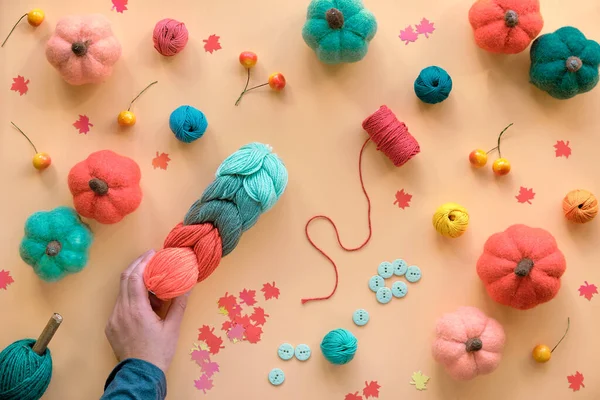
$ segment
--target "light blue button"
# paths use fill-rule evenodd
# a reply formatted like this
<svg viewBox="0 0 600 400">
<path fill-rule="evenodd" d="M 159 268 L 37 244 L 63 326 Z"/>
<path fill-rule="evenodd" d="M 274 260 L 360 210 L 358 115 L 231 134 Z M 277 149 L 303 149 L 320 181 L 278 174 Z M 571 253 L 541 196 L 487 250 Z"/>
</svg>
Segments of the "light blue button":
<svg viewBox="0 0 600 400">
<path fill-rule="evenodd" d="M 380 276 L 379 275 L 375 275 L 370 278 L 369 283 L 369 288 L 374 292 L 378 292 L 376 291 L 380 289 L 379 288 L 386 286 L 385 285 L 384 279 Z"/>
<path fill-rule="evenodd" d="M 362 309 L 357 309 L 353 314 L 353 322 L 358 326 L 363 326 L 367 324 L 369 320 L 369 314 L 366 310 Z"/>
<path fill-rule="evenodd" d="M 378 273 L 381 277 L 385 279 L 389 278 L 393 275 L 394 271 L 394 269 L 391 263 L 387 261 L 383 261 L 379 266 L 378 269 Z"/>
<path fill-rule="evenodd" d="M 392 291 L 392 295 L 397 298 L 401 298 L 407 295 L 408 289 L 407 285 L 402 281 L 397 281 L 393 283 L 391 291 Z"/>
<path fill-rule="evenodd" d="M 275 368 L 270 371 L 270 372 L 268 376 L 269 381 L 272 385 L 277 386 L 281 385 L 284 381 L 285 380 L 285 376 L 284 372 L 280 369 L 279 368 Z"/>
<path fill-rule="evenodd" d="M 392 298 L 391 288 L 383 287 L 377 291 L 376 296 L 377 301 L 382 304 L 386 304 L 390 302 Z"/>
<path fill-rule="evenodd" d="M 408 268 L 405 276 L 406 280 L 412 283 L 418 282 L 421 278 L 421 271 L 419 267 L 414 265 L 409 267 Z"/>
<path fill-rule="evenodd" d="M 402 276 L 406 273 L 408 266 L 406 262 L 402 259 L 397 259 L 392 262 L 392 265 L 394 269 L 394 275 L 398 276 Z"/>
<path fill-rule="evenodd" d="M 278 356 L 283 360 L 289 360 L 294 357 L 294 348 L 291 344 L 287 343 L 284 343 L 279 346 L 278 351 Z"/>
<path fill-rule="evenodd" d="M 311 355 L 311 350 L 309 346 L 305 344 L 298 344 L 295 350 L 295 355 L 297 359 L 301 361 L 305 361 L 309 359 Z"/>
</svg>

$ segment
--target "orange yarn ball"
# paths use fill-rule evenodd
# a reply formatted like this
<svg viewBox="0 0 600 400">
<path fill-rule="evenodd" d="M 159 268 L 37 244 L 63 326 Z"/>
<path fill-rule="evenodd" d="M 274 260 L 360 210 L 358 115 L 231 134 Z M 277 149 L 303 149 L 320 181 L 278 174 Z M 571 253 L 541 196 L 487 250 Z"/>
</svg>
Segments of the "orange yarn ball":
<svg viewBox="0 0 600 400">
<path fill-rule="evenodd" d="M 570 221 L 577 223 L 585 223 L 591 221 L 598 213 L 598 202 L 596 197 L 590 192 L 586 190 L 573 190 L 567 194 L 563 201 L 563 210 L 566 218 Z"/>
</svg>

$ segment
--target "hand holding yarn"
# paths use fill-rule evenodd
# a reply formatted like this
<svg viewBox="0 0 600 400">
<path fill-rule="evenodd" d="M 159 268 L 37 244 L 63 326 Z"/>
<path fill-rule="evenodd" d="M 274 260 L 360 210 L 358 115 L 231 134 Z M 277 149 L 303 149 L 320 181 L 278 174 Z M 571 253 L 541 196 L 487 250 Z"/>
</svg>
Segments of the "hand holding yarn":
<svg viewBox="0 0 600 400">
<path fill-rule="evenodd" d="M 34 168 L 40 171 L 44 170 L 51 165 L 51 157 L 47 153 L 43 152 L 38 152 L 36 147 L 26 134 L 15 124 L 12 121 L 11 124 L 24 136 L 34 149 L 35 154 L 32 160 L 32 165 L 33 163 Z"/>
<path fill-rule="evenodd" d="M 497 142 L 497 146 L 493 148 L 486 152 L 480 149 L 473 150 L 469 155 L 469 160 L 472 166 L 476 168 L 480 168 L 486 165 L 488 158 L 488 154 L 494 150 L 498 150 L 499 158 L 494 161 L 492 168 L 493 172 L 498 176 L 502 176 L 506 175 L 510 172 L 511 168 L 510 162 L 506 159 L 502 157 L 500 145 L 503 134 L 514 124 L 512 123 L 505 128 L 501 131 L 498 137 Z"/>
<path fill-rule="evenodd" d="M 267 82 L 250 88 L 248 88 L 250 79 L 251 69 L 256 65 L 258 58 L 256 54 L 250 51 L 245 51 L 240 54 L 239 59 L 240 64 L 247 70 L 247 81 L 245 86 L 235 104 L 237 107 L 245 94 L 250 91 L 269 85 L 272 90 L 276 91 L 280 91 L 284 89 L 286 85 L 286 80 L 283 74 L 277 72 L 270 75 Z"/>
<path fill-rule="evenodd" d="M 17 26 L 22 20 L 22 19 L 26 17 L 29 24 L 34 27 L 41 25 L 45 18 L 45 14 L 44 11 L 38 8 L 35 8 L 23 15 L 22 15 L 12 28 L 0 47 L 4 47 L 7 41 Z"/>
<path fill-rule="evenodd" d="M 188 31 L 184 23 L 169 18 L 158 21 L 153 32 L 153 38 L 154 48 L 162 55 L 168 57 L 174 56 L 184 49 L 188 41 Z"/>
<path fill-rule="evenodd" d="M 117 119 L 118 124 L 122 126 L 133 126 L 136 122 L 136 118 L 135 114 L 131 110 L 133 104 L 142 94 L 152 86 L 159 81 L 154 81 L 145 88 L 131 101 L 129 106 L 127 110 L 120 112 Z"/>
</svg>

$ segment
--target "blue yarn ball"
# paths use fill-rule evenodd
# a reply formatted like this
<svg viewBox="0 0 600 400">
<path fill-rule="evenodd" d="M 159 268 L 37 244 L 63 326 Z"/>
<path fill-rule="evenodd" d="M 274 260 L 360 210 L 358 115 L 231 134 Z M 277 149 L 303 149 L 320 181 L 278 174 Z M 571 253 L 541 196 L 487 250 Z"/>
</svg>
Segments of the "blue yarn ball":
<svg viewBox="0 0 600 400">
<path fill-rule="evenodd" d="M 169 121 L 170 128 L 178 140 L 186 143 L 190 143 L 202 137 L 208 126 L 208 122 L 203 112 L 189 105 L 180 106 L 171 113 Z"/>
<path fill-rule="evenodd" d="M 32 347 L 36 341 L 32 339 L 23 339 L 15 342 L 8 346 L 0 354 L 0 399 L 7 400 L 37 400 L 41 398 L 45 392 L 50 382 L 52 374 L 52 361 L 51 354 L 49 349 L 41 356 L 34 352 Z"/>
<path fill-rule="evenodd" d="M 333 364 L 338 365 L 342 365 L 348 363 L 354 358 L 357 348 L 358 340 L 351 332 L 343 328 L 339 328 L 331 331 L 324 337 L 320 346 L 323 354 L 326 359 Z"/>
<path fill-rule="evenodd" d="M 447 99 L 452 89 L 452 80 L 449 74 L 442 68 L 435 66 L 430 66 L 421 71 L 414 84 L 414 89 L 418 98 L 425 103 L 432 104 L 437 104 Z"/>
</svg>

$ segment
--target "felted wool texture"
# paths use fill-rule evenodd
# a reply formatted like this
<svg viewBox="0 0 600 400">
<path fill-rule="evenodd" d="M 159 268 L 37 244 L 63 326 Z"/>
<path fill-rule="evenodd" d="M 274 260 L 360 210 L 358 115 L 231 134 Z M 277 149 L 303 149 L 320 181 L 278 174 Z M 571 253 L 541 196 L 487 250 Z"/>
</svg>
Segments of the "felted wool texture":
<svg viewBox="0 0 600 400">
<path fill-rule="evenodd" d="M 308 7 L 307 18 L 302 34 L 306 44 L 315 51 L 320 61 L 327 64 L 349 63 L 360 61 L 367 54 L 369 42 L 373 39 L 377 31 L 377 23 L 373 14 L 365 8 L 360 0 L 313 0 Z M 333 8 L 337 9 L 343 16 L 343 25 L 338 29 L 333 29 L 326 20 L 326 13 Z"/>
<path fill-rule="evenodd" d="M 541 31 L 544 23 L 540 10 L 539 0 L 479 0 L 474 3 L 469 12 L 469 20 L 473 29 L 476 44 L 483 49 L 494 53 L 515 54 L 524 51 Z M 513 26 L 506 20 L 516 16 L 517 24 Z M 506 16 L 509 11 L 513 12 L 512 16 Z"/>
<path fill-rule="evenodd" d="M 588 40 L 582 32 L 573 27 L 562 27 L 553 33 L 542 35 L 532 45 L 530 55 L 531 59 L 530 78 L 531 82 L 540 89 L 546 91 L 553 97 L 559 99 L 568 99 L 591 90 L 596 86 L 599 80 L 598 69 L 600 62 L 600 46 L 596 41 Z M 581 68 L 576 71 L 572 71 L 567 68 L 567 63 L 575 59 L 571 57 L 575 57 L 581 61 Z"/>
<path fill-rule="evenodd" d="M 31 339 L 24 339 L 15 342 L 6 347 L 0 354 L 0 399 L 7 400 L 38 400 L 42 397 L 50 383 L 52 375 L 52 356 L 48 348 L 43 355 L 39 355 L 32 350 L 35 340 Z"/>
<path fill-rule="evenodd" d="M 32 214 L 25 223 L 25 234 L 20 246 L 20 255 L 24 262 L 33 267 L 35 273 L 42 279 L 49 282 L 60 280 L 67 274 L 78 272 L 84 268 L 88 261 L 90 247 L 93 241 L 93 236 L 90 230 L 82 223 L 74 210 L 68 207 L 59 207 L 51 211 L 43 211 Z M 48 254 L 48 245 L 52 246 L 51 242 L 59 242 L 61 251 L 54 255 Z"/>
<path fill-rule="evenodd" d="M 432 353 L 435 360 L 443 365 L 450 376 L 457 380 L 469 380 L 481 375 L 493 372 L 501 362 L 505 339 L 505 334 L 501 325 L 495 320 L 486 316 L 483 312 L 474 307 L 461 307 L 455 312 L 443 315 L 436 323 L 436 337 L 432 346 Z M 481 343 L 481 349 L 476 351 L 467 351 L 467 344 L 470 339 L 479 339 Z"/>
<path fill-rule="evenodd" d="M 554 298 L 560 289 L 561 283 L 560 279 L 566 269 L 566 261 L 563 254 L 558 248 L 556 241 L 550 233 L 540 228 L 532 228 L 525 225 L 513 225 L 505 231 L 492 235 L 485 243 L 484 250 L 477 263 L 477 272 L 491 298 L 501 304 L 524 310 L 529 309 Z M 533 262 L 533 266 L 526 276 L 519 276 L 516 272 L 519 262 L 527 258 Z"/>
<path fill-rule="evenodd" d="M 69 16 L 61 18 L 57 24 L 56 29 L 46 45 L 46 56 L 48 60 L 58 71 L 65 81 L 72 85 L 81 85 L 91 83 L 100 83 L 107 79 L 112 73 L 114 65 L 121 55 L 121 45 L 113 33 L 108 19 L 100 14 L 79 16 Z M 84 55 L 76 55 L 72 46 L 76 43 L 86 49 Z"/>
</svg>

